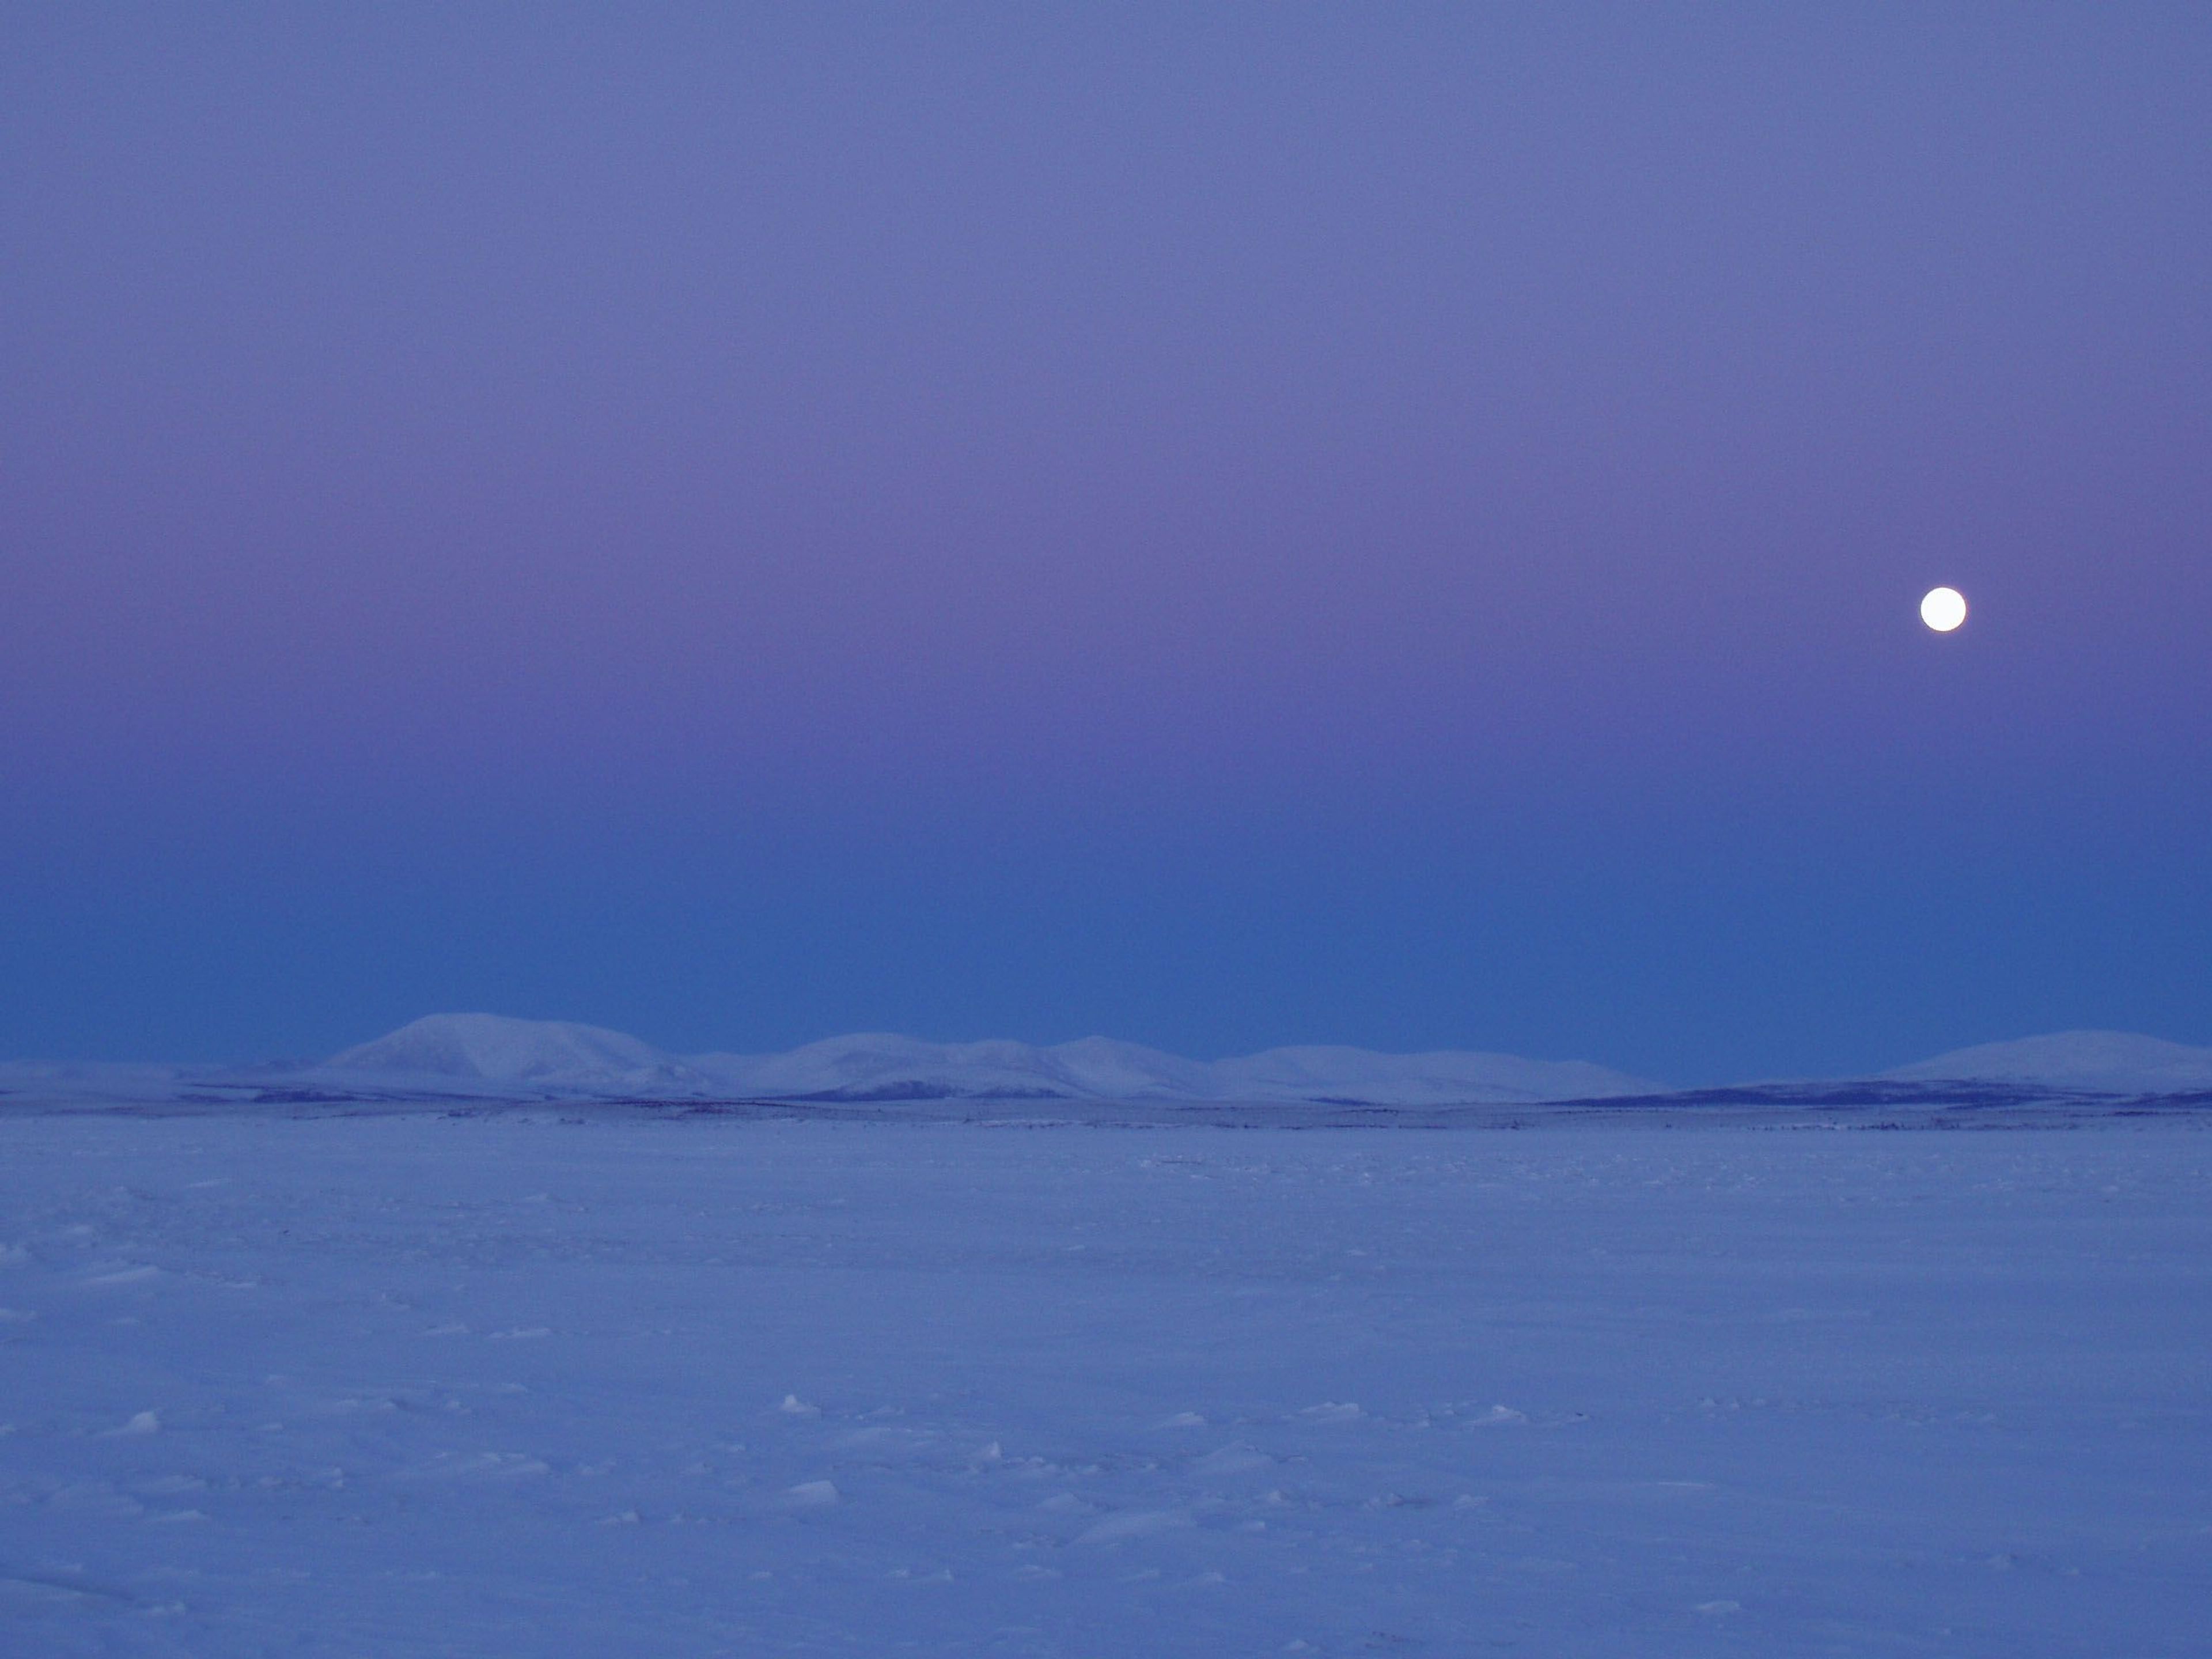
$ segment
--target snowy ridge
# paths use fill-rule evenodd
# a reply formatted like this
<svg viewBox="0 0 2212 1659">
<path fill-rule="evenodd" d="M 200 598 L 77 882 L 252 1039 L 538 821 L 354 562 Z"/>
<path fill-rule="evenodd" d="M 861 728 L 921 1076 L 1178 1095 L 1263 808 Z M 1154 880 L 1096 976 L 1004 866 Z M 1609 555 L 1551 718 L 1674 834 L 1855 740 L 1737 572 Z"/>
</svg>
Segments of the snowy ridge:
<svg viewBox="0 0 2212 1659">
<path fill-rule="evenodd" d="M 84 1062 L 0 1062 L 0 1098 L 94 1104 L 396 1101 L 693 1100 L 814 1103 L 830 1108 L 1000 1102 L 1000 1115 L 1025 1101 L 1235 1110 L 1247 1105 L 1403 1110 L 1609 1101 L 1682 1108 L 1879 1108 L 1914 1103 L 1964 1107 L 2161 1100 L 2173 1106 L 2212 1103 L 2212 1050 L 2119 1031 L 2070 1031 L 1966 1048 L 1862 1079 L 1802 1079 L 1680 1091 L 1587 1062 L 1538 1060 L 1468 1050 L 1397 1054 L 1340 1047 L 1295 1047 L 1206 1062 L 1098 1036 L 1051 1046 L 1004 1040 L 942 1044 L 892 1034 L 849 1034 L 777 1054 L 673 1055 L 624 1033 L 586 1024 L 463 1013 L 431 1015 L 315 1064 L 280 1063 L 246 1066 Z"/>
<path fill-rule="evenodd" d="M 1882 1073 L 1886 1079 L 1905 1081 L 2001 1082 L 2114 1093 L 2183 1093 L 2212 1089 L 2212 1048 L 2192 1047 L 2141 1035 L 2103 1030 L 2075 1030 L 1967 1048 Z"/>
<path fill-rule="evenodd" d="M 523 1020 L 483 1013 L 431 1015 L 332 1057 L 319 1069 L 453 1081 L 534 1085 L 601 1091 L 645 1092 L 666 1090 L 695 1092 L 712 1085 L 707 1077 L 634 1037 L 604 1028 L 571 1023 Z"/>
<path fill-rule="evenodd" d="M 322 1079 L 358 1074 L 462 1090 L 488 1085 L 495 1089 L 854 1102 L 977 1099 L 1340 1102 L 1372 1104 L 1526 1103 L 1648 1092 L 1657 1085 L 1593 1065 L 1459 1052 L 1396 1056 L 1346 1048 L 1285 1048 L 1219 1062 L 1194 1061 L 1139 1045 L 1097 1037 L 1045 1047 L 1007 1040 L 939 1044 L 890 1034 L 860 1034 L 829 1039 L 778 1054 L 671 1056 L 626 1035 L 589 1026 L 465 1014 L 431 1016 L 333 1057 L 313 1073 Z"/>
<path fill-rule="evenodd" d="M 1060 1099 L 1213 1097 L 1210 1066 L 1134 1044 L 1097 1037 L 1042 1048 L 1006 1039 L 944 1045 L 890 1034 L 859 1034 L 825 1040 L 781 1054 L 752 1056 L 720 1054 L 698 1056 L 691 1063 L 729 1088 L 754 1096 L 799 1099 L 882 1100 L 977 1097 Z"/>
</svg>

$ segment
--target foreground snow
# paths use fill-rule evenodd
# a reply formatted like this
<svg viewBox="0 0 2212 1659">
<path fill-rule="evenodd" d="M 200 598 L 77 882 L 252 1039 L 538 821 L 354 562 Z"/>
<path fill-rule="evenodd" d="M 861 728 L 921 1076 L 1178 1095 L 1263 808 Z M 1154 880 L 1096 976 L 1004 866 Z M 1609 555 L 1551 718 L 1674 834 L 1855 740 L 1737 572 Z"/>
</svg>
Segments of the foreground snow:
<svg viewBox="0 0 2212 1659">
<path fill-rule="evenodd" d="M 4 1117 L 0 1133 L 0 1649 L 42 1655 L 1018 1654 L 1091 1656 L 1317 1653 L 2175 1655 L 2199 1651 L 2212 1581 L 2212 1139 L 2190 1128 L 1882 1135 L 1615 1129 L 1484 1133 L 1062 1131 L 709 1121 L 574 1124 L 514 1115 L 337 1119 Z"/>
</svg>

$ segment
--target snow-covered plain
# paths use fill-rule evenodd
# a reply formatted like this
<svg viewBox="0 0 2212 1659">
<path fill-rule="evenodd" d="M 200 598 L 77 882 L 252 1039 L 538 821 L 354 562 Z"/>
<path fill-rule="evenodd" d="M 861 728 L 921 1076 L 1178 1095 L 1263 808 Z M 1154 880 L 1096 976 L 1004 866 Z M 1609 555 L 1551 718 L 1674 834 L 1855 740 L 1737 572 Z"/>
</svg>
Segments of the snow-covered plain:
<svg viewBox="0 0 2212 1659">
<path fill-rule="evenodd" d="M 1067 1655 L 1453 1654 L 2173 1656 L 2203 1653 L 2212 1594 L 2212 1139 L 2185 1120 L 2054 1132 L 1860 1133 L 1617 1127 L 1462 1133 L 990 1127 L 690 1119 L 568 1121 L 543 1111 L 342 1117 L 8 1115 L 0 1122 L 0 1644 L 10 1655 Z"/>
</svg>

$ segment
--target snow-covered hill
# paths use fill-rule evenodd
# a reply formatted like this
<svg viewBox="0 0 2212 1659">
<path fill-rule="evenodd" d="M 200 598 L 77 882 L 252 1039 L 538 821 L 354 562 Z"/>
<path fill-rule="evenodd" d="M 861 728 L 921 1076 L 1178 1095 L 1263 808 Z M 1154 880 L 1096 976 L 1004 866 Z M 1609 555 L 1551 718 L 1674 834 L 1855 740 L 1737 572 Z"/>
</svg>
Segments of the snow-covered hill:
<svg viewBox="0 0 2212 1659">
<path fill-rule="evenodd" d="M 1006 1040 L 944 1045 L 890 1034 L 859 1034 L 825 1040 L 784 1053 L 755 1056 L 718 1054 L 698 1056 L 690 1063 L 735 1091 L 764 1097 L 870 1100 L 978 1097 L 1096 1098 L 1212 1098 L 1211 1067 L 1136 1045 L 1097 1037 L 1048 1048 Z"/>
<path fill-rule="evenodd" d="M 431 1016 L 335 1056 L 310 1074 L 322 1082 L 351 1077 L 387 1085 L 418 1084 L 454 1092 L 568 1091 L 592 1094 L 727 1096 L 793 1100 L 877 1101 L 969 1099 L 1321 1101 L 1377 1104 L 1516 1103 L 1648 1092 L 1657 1086 L 1594 1065 L 1455 1051 L 1401 1056 L 1343 1048 L 1289 1048 L 1208 1063 L 1098 1036 L 1048 1047 L 1006 1040 L 940 1044 L 886 1033 L 839 1036 L 781 1054 L 671 1055 L 620 1032 L 577 1024 L 463 1014 Z"/>
<path fill-rule="evenodd" d="M 1099 1036 L 1046 1048 L 1008 1041 L 940 1045 L 896 1036 L 863 1035 L 831 1039 L 784 1054 L 763 1056 L 702 1055 L 686 1063 L 742 1092 L 768 1097 L 865 1100 L 1006 1097 L 1146 1100 L 1339 1101 L 1376 1104 L 1516 1103 L 1644 1092 L 1656 1086 L 1588 1063 L 1534 1061 L 1508 1056 L 1456 1051 L 1401 1056 L 1346 1048 L 1285 1048 L 1209 1064 Z"/>
<path fill-rule="evenodd" d="M 0 1098 L 94 1103 L 465 1099 L 531 1101 L 586 1097 L 842 1103 L 1028 1102 L 1270 1104 L 1422 1109 L 1653 1097 L 1680 1107 L 1887 1105 L 1915 1101 L 2019 1104 L 2082 1097 L 2173 1096 L 2212 1091 L 2212 1050 L 2118 1031 L 2069 1031 L 1961 1049 L 1868 1079 L 1795 1080 L 1680 1092 L 1593 1064 L 1465 1051 L 1388 1054 L 1342 1047 L 1293 1047 L 1209 1062 L 1097 1036 L 1051 1046 L 1004 1040 L 942 1044 L 888 1033 L 842 1036 L 774 1054 L 671 1054 L 625 1033 L 584 1024 L 469 1013 L 431 1015 L 316 1064 L 240 1066 L 0 1062 Z"/>
<path fill-rule="evenodd" d="M 1964 1048 L 1883 1073 L 1886 1079 L 1915 1082 L 1953 1081 L 2013 1083 L 2066 1090 L 2124 1094 L 2177 1093 L 2212 1089 L 2212 1048 L 2194 1047 L 2136 1034 L 2079 1030 Z"/>
<path fill-rule="evenodd" d="M 362 1074 L 378 1080 L 434 1079 L 443 1084 L 477 1083 L 594 1092 L 709 1091 L 711 1080 L 678 1060 L 626 1034 L 581 1024 L 518 1019 L 482 1012 L 426 1016 L 374 1041 L 342 1051 L 315 1069 L 320 1073 Z"/>
</svg>

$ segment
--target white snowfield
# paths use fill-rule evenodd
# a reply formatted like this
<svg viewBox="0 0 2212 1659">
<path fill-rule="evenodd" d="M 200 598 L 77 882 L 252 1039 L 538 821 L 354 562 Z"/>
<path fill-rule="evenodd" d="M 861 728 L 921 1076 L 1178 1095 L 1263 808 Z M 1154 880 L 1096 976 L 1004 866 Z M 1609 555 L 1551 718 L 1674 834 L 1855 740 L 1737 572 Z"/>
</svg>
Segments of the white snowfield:
<svg viewBox="0 0 2212 1659">
<path fill-rule="evenodd" d="M 523 1106 L 487 1115 L 0 1114 L 0 1652 L 28 1659 L 810 1655 L 997 1655 L 1073 1659 L 1285 1655 L 1987 1656 L 1989 1659 L 2174 1659 L 2203 1653 L 2212 1583 L 2212 1139 L 2190 1120 L 2108 1120 L 2101 1131 L 1884 1134 L 1590 1128 L 1482 1133 L 1065 1129 L 632 1118 Z"/>
<path fill-rule="evenodd" d="M 1008 1041 L 938 1044 L 884 1033 L 842 1036 L 769 1055 L 667 1054 L 623 1033 L 583 1024 L 471 1013 L 432 1015 L 317 1063 L 252 1066 L 0 1064 L 0 1097 L 130 1102 L 191 1099 L 211 1091 L 306 1091 L 378 1097 L 530 1100 L 596 1097 L 866 1103 L 988 1102 L 1268 1103 L 1412 1108 L 1598 1101 L 1666 1094 L 1667 1085 L 1581 1061 L 1547 1061 L 1461 1050 L 1400 1055 L 1341 1047 L 1287 1048 L 1206 1063 L 1098 1036 L 1048 1047 Z M 2212 1050 L 2122 1033 L 2083 1030 L 1965 1049 L 1869 1079 L 1894 1093 L 1911 1084 L 2123 1096 L 2185 1094 L 2212 1090 Z M 1802 1093 L 1805 1082 L 1757 1086 Z"/>
</svg>

